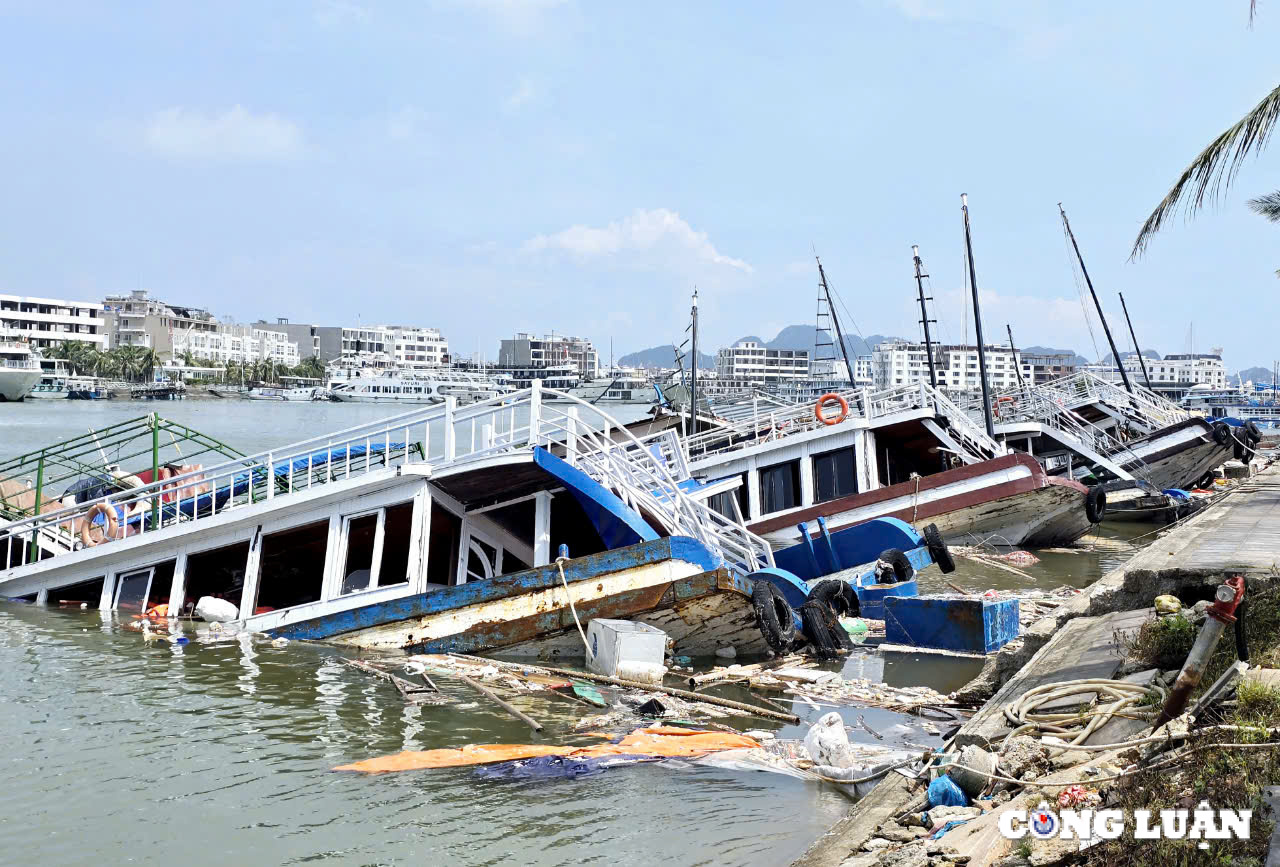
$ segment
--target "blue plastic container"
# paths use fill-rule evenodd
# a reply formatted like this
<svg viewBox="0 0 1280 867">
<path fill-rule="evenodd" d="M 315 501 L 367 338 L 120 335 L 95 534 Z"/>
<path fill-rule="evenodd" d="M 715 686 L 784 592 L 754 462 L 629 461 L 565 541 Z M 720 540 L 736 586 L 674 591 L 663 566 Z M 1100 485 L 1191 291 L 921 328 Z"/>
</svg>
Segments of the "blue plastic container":
<svg viewBox="0 0 1280 867">
<path fill-rule="evenodd" d="M 1020 634 L 1019 603 L 1017 599 L 993 600 L 930 596 L 886 596 L 883 604 L 887 643 L 981 654 L 993 652 Z"/>
</svg>

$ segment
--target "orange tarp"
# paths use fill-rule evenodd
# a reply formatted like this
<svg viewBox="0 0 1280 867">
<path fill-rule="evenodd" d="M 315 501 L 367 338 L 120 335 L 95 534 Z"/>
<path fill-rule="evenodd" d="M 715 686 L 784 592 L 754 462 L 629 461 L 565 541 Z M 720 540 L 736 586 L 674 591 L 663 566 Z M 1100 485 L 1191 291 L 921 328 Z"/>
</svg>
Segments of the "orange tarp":
<svg viewBox="0 0 1280 867">
<path fill-rule="evenodd" d="M 406 751 L 337 767 L 335 771 L 351 771 L 374 774 L 399 771 L 477 765 L 555 755 L 577 758 L 593 758 L 612 755 L 641 755 L 659 757 L 696 757 L 723 750 L 760 747 L 759 742 L 745 736 L 717 731 L 704 731 L 667 727 L 637 729 L 623 738 L 616 744 L 603 744 L 580 747 L 567 746 L 494 744 L 468 745 L 458 749 L 440 749 L 424 751 Z"/>
</svg>

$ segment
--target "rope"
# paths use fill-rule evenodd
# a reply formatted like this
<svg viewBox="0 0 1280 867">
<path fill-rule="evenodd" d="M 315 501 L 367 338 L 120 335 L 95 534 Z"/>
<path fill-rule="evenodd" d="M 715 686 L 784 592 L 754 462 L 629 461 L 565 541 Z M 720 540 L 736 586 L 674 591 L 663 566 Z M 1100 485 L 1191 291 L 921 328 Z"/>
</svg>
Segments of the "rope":
<svg viewBox="0 0 1280 867">
<path fill-rule="evenodd" d="M 1155 696 L 1163 703 L 1166 693 L 1163 688 L 1103 679 L 1086 678 L 1077 680 L 1043 685 L 1030 690 L 1004 708 L 1004 716 L 1014 728 L 1005 740 L 1030 731 L 1047 731 L 1064 737 L 1075 734 L 1067 743 L 1074 746 L 1083 742 L 1098 728 L 1115 716 L 1129 710 L 1148 696 Z M 1104 695 L 1112 700 L 1090 711 L 1062 713 L 1036 713 L 1036 707 L 1084 692 L 1097 692 L 1100 702 Z"/>
<path fill-rule="evenodd" d="M 573 600 L 567 584 L 567 580 L 563 568 L 563 563 L 569 558 L 563 557 L 556 557 L 556 562 L 560 576 L 574 621 L 584 646 L 585 655 L 588 663 L 594 658 L 594 654 L 579 620 Z"/>
<path fill-rule="evenodd" d="M 921 477 L 918 473 L 911 473 L 915 480 L 915 489 L 913 495 L 913 511 L 911 524 L 914 526 L 917 521 L 918 503 L 918 499 Z"/>
</svg>

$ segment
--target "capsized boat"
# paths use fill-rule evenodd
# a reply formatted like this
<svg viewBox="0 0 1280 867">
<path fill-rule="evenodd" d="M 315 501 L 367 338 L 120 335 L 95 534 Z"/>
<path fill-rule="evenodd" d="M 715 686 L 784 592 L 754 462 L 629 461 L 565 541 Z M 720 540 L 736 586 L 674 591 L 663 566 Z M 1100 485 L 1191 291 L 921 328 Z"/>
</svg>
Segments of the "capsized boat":
<svg viewBox="0 0 1280 867">
<path fill-rule="evenodd" d="M 151 481 L 135 469 L 126 489 L 84 490 L 84 496 L 45 501 L 40 478 L 32 504 L 0 528 L 0 595 L 43 604 L 69 604 L 127 615 L 190 615 L 202 604 L 227 610 L 231 628 L 380 649 L 494 651 L 559 636 L 576 640 L 576 623 L 594 616 L 635 619 L 667 630 L 679 652 L 700 656 L 728 643 L 747 653 L 766 650 L 752 594 L 760 573 L 775 566 L 769 543 L 706 506 L 712 491 L 692 479 L 674 430 L 642 444 L 606 413 L 563 395 L 569 406 L 550 406 L 537 383 L 530 390 L 458 409 L 454 400 L 252 455 L 231 454 L 220 462 L 155 477 L 163 456 L 153 456 Z M 41 453 L 75 457 L 77 471 L 94 474 L 92 436 Z M 152 427 L 152 447 L 164 445 L 163 427 Z M 559 544 L 574 556 L 552 558 Z"/>
</svg>

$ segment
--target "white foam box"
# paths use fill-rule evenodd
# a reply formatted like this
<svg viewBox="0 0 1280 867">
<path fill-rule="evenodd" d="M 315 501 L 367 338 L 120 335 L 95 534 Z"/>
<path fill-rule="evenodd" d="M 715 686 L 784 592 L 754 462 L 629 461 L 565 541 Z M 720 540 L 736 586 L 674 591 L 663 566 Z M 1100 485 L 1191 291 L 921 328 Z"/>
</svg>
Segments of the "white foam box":
<svg viewBox="0 0 1280 867">
<path fill-rule="evenodd" d="M 587 668 L 596 673 L 611 677 L 659 682 L 665 673 L 664 656 L 667 637 L 663 631 L 646 624 L 614 619 L 592 619 L 587 626 L 587 640 L 591 650 L 587 662 Z"/>
</svg>

